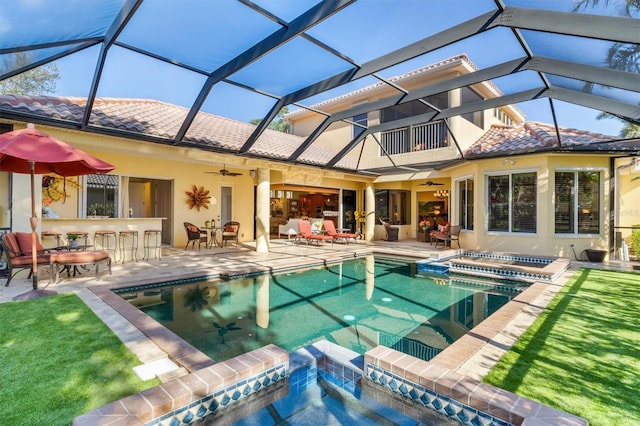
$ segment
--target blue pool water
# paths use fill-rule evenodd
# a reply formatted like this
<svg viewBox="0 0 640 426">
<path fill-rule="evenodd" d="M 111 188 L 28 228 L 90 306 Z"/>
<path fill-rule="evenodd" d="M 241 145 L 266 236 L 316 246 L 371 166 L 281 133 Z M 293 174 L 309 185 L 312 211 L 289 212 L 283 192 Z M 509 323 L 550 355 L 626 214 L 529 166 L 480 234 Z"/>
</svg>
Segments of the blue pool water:
<svg viewBox="0 0 640 426">
<path fill-rule="evenodd" d="M 433 277 L 417 274 L 414 262 L 368 256 L 328 266 L 272 275 L 260 275 L 225 281 L 197 281 L 182 284 L 133 289 L 118 293 L 123 297 L 216 361 L 222 361 L 271 343 L 291 352 L 323 338 L 361 354 L 381 344 L 426 360 L 430 359 L 511 299 L 518 291 L 503 285 L 497 287 L 489 283 L 476 283 L 468 279 L 463 281 L 441 276 Z"/>
</svg>

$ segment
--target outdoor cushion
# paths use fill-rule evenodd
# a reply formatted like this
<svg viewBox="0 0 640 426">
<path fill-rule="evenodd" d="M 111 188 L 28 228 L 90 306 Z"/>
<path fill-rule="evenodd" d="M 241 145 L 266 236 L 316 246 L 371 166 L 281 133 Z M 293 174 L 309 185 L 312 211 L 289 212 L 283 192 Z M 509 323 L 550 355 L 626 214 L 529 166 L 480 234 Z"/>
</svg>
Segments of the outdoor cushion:
<svg viewBox="0 0 640 426">
<path fill-rule="evenodd" d="M 224 229 L 224 232 L 234 233 L 238 231 L 238 226 L 236 225 L 226 225 Z"/>
<path fill-rule="evenodd" d="M 24 254 L 31 253 L 32 249 L 32 234 L 24 232 L 15 232 L 14 234 L 21 252 Z M 39 238 L 36 238 L 36 251 L 40 252 L 45 250 L 40 241 Z"/>
<path fill-rule="evenodd" d="M 109 252 L 105 250 L 96 250 L 94 251 L 83 251 L 61 252 L 55 253 L 50 255 L 51 262 L 61 264 L 88 264 L 98 262 L 107 259 L 109 256 Z"/>
<path fill-rule="evenodd" d="M 8 233 L 3 235 L 3 241 L 9 252 L 9 257 L 15 257 L 20 256 L 21 252 L 18 242 L 16 238 L 15 233 Z"/>
</svg>

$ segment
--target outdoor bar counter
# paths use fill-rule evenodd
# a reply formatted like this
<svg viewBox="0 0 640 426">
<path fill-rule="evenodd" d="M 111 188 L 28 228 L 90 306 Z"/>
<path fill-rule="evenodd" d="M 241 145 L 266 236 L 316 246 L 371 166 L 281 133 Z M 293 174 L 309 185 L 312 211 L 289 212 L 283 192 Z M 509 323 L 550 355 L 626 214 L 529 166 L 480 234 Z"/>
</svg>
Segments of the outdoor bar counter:
<svg viewBox="0 0 640 426">
<path fill-rule="evenodd" d="M 110 230 L 115 231 L 117 239 L 120 231 L 131 230 L 138 231 L 138 242 L 137 259 L 142 261 L 144 254 L 144 231 L 154 229 L 161 230 L 163 218 L 112 218 L 91 217 L 87 218 L 42 218 L 41 223 L 41 232 L 52 231 L 61 233 L 62 243 L 64 246 L 68 242 L 64 239 L 67 232 L 83 231 L 88 233 L 88 241 L 89 249 L 101 249 L 102 247 L 99 243 L 96 245 L 94 237 L 95 232 L 99 230 Z M 43 239 L 43 246 L 50 247 L 56 242 L 49 240 Z M 126 261 L 129 262 L 131 258 L 131 252 L 126 252 Z M 151 259 L 155 255 L 151 252 Z M 121 261 L 118 253 L 117 259 Z"/>
</svg>

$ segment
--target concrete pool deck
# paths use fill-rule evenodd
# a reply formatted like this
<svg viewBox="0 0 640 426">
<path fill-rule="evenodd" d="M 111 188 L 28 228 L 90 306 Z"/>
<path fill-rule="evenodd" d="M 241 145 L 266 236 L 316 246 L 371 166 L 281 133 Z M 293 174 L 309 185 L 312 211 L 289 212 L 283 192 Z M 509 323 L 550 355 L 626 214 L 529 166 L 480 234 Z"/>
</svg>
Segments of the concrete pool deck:
<svg viewBox="0 0 640 426">
<path fill-rule="evenodd" d="M 172 280 L 182 276 L 231 275 L 259 271 L 287 269 L 310 264 L 320 264 L 372 253 L 417 257 L 428 256 L 447 257 L 456 253 L 455 249 L 435 249 L 426 242 L 408 241 L 326 245 L 321 247 L 288 244 L 286 240 L 273 240 L 271 246 L 271 252 L 266 254 L 255 253 L 250 244 L 238 247 L 218 248 L 189 251 L 165 248 L 161 259 L 113 265 L 113 273 L 96 280 L 90 271 L 78 277 L 65 278 L 58 284 L 47 284 L 48 276 L 42 271 L 39 289 L 55 290 L 59 293 L 74 292 L 98 315 L 142 362 L 151 366 L 161 364 L 164 368 L 158 377 L 165 382 L 184 375 L 207 364 L 207 360 L 183 345 L 173 342 L 168 345 L 161 343 L 167 341 L 166 336 L 156 340 L 148 332 L 143 334 L 139 321 L 122 309 L 114 309 L 108 300 L 113 294 L 109 289 L 137 284 Z M 577 268 L 585 267 L 631 271 L 634 267 L 631 263 L 611 262 L 598 264 L 574 261 L 570 269 L 553 283 L 536 283 L 431 361 L 460 375 L 479 380 L 511 346 L 548 304 Z M 4 287 L 4 280 L 0 280 L 0 302 L 10 301 L 16 296 L 31 290 L 31 281 L 22 273 L 12 281 L 11 287 Z M 172 370 L 159 360 L 175 360 L 179 364 Z"/>
</svg>

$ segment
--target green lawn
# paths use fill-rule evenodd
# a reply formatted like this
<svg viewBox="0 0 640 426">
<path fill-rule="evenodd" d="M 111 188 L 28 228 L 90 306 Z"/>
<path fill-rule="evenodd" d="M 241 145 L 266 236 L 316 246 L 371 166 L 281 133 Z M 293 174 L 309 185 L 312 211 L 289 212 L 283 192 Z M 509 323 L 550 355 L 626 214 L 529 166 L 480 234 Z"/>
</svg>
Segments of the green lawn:
<svg viewBox="0 0 640 426">
<path fill-rule="evenodd" d="M 582 417 L 588 420 L 590 425 L 636 425 L 640 424 L 640 335 L 640 274 L 581 269 L 556 297 L 545 311 L 485 378 L 485 382 Z"/>
<path fill-rule="evenodd" d="M 0 385 L 0 418 L 3 425 L 68 425 L 76 416 L 128 395 L 136 393 L 159 384 L 157 379 L 142 382 L 131 369 L 141 363 L 92 311 L 75 294 L 64 294 L 40 299 L 0 304 L 0 363 L 2 370 Z"/>
</svg>

